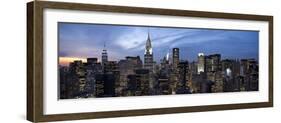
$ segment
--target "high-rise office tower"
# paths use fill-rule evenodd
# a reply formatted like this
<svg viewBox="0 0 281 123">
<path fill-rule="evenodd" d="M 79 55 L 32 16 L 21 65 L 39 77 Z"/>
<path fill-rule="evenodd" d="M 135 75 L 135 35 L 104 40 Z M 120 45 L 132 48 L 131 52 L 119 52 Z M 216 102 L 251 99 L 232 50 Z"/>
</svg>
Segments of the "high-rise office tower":
<svg viewBox="0 0 281 123">
<path fill-rule="evenodd" d="M 106 47 L 105 49 L 106 45 L 104 43 L 104 48 L 102 52 L 102 64 L 106 63 L 108 61 L 108 57 Z"/>
<path fill-rule="evenodd" d="M 70 91 L 70 98 L 72 98 L 78 95 L 79 96 L 84 96 L 80 93 L 82 93 L 86 91 L 85 86 L 86 88 L 86 83 L 85 76 L 86 74 L 83 62 L 80 60 L 76 60 L 78 61 L 75 61 L 71 63 L 70 64 L 69 68 L 70 74 L 70 78 L 68 79 L 72 82 L 69 82 L 70 88 L 69 87 Z"/>
<path fill-rule="evenodd" d="M 205 69 L 205 57 L 203 53 L 199 53 L 198 56 L 198 60 L 197 71 L 199 75 L 202 71 L 203 73 Z"/>
<path fill-rule="evenodd" d="M 150 35 L 148 32 L 148 37 L 146 43 L 144 57 L 144 68 L 149 70 L 152 71 L 153 67 L 153 58 L 152 47 L 151 42 Z"/>
<path fill-rule="evenodd" d="M 209 55 L 209 57 L 211 61 L 211 66 L 210 64 L 211 71 L 219 71 L 220 69 L 220 63 L 221 55 L 219 54 L 211 54 L 213 55 Z"/>
<path fill-rule="evenodd" d="M 178 69 L 179 59 L 179 48 L 173 48 L 172 61 L 174 69 Z"/>
<path fill-rule="evenodd" d="M 179 86 L 182 87 L 186 88 L 188 84 L 189 74 L 188 75 L 189 69 L 189 65 L 188 61 L 182 61 L 181 62 L 180 61 L 178 66 L 179 72 Z"/>
<path fill-rule="evenodd" d="M 138 69 L 135 71 L 136 75 L 136 80 L 140 82 L 137 83 L 141 83 L 139 85 L 141 86 L 139 87 L 141 91 L 141 95 L 149 95 L 149 91 L 150 81 L 149 83 L 150 79 L 149 74 L 149 70 L 145 69 Z"/>
<path fill-rule="evenodd" d="M 90 64 L 96 64 L 98 61 L 98 59 L 96 58 L 87 58 L 87 63 Z"/>
</svg>

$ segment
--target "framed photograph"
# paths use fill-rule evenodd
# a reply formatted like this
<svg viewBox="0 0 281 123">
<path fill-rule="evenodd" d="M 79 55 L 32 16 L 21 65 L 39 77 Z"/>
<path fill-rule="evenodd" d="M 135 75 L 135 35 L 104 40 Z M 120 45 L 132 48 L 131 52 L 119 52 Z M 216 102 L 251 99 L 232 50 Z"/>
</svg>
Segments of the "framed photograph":
<svg viewBox="0 0 281 123">
<path fill-rule="evenodd" d="M 255 15 L 194 11 L 133 7 L 101 5 L 92 4 L 34 1 L 27 4 L 27 116 L 27 120 L 35 122 L 41 122 L 116 117 L 177 113 L 237 109 L 267 107 L 273 107 L 273 17 L 265 15 Z"/>
</svg>

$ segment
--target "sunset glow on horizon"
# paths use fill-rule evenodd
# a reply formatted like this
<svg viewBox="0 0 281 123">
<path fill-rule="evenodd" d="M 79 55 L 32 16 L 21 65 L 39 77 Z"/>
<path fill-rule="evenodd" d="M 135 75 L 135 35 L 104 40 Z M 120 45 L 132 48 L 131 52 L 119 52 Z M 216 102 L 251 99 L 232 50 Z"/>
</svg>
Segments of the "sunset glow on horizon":
<svg viewBox="0 0 281 123">
<path fill-rule="evenodd" d="M 83 62 L 87 62 L 87 59 L 85 58 L 69 57 L 59 57 L 59 65 L 64 66 L 69 66 L 70 63 L 75 61 L 80 60 Z"/>
</svg>

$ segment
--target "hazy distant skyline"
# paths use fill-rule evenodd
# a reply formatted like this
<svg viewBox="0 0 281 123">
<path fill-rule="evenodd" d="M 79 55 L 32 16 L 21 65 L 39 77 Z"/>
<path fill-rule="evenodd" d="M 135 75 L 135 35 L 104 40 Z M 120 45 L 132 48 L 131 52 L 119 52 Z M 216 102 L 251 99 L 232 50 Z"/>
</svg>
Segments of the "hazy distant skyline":
<svg viewBox="0 0 281 123">
<path fill-rule="evenodd" d="M 152 43 L 154 59 L 157 63 L 169 52 L 171 53 L 172 48 L 180 48 L 180 59 L 184 60 L 193 61 L 197 60 L 197 53 L 203 53 L 207 55 L 217 53 L 222 55 L 222 59 L 253 58 L 258 60 L 258 47 L 259 31 L 227 30 L 202 29 L 180 28 L 155 27 L 133 26 L 110 25 L 94 24 L 63 23 L 58 23 L 59 33 L 59 50 L 60 64 L 67 64 L 67 62 L 80 59 L 84 59 L 90 57 L 95 57 L 101 60 L 101 53 L 105 43 L 109 60 L 113 60 L 118 61 L 125 58 L 127 56 L 140 56 L 143 61 L 143 58 L 145 45 L 149 31 Z"/>
</svg>

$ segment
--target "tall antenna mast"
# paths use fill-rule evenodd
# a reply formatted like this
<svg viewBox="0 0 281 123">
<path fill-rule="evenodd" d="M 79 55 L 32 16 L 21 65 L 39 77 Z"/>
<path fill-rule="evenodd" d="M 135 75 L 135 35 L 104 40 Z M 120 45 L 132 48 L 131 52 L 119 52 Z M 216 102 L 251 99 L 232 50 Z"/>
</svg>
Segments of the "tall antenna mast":
<svg viewBox="0 0 281 123">
<path fill-rule="evenodd" d="M 147 30 L 148 32 L 148 36 L 150 39 L 150 30 L 149 26 Z"/>
<path fill-rule="evenodd" d="M 104 49 L 106 49 L 106 41 L 104 41 Z"/>
</svg>

